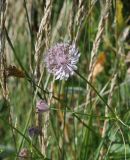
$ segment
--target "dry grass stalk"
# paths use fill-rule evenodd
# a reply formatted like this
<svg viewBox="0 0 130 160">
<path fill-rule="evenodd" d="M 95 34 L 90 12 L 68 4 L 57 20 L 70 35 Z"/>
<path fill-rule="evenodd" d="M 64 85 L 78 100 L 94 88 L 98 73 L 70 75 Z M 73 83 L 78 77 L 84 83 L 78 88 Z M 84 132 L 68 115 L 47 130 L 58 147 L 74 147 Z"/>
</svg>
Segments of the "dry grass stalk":
<svg viewBox="0 0 130 160">
<path fill-rule="evenodd" d="M 84 20 L 87 20 L 91 13 L 94 6 L 97 1 L 98 0 L 94 0 L 90 1 L 90 5 L 88 11 L 86 11 L 86 7 L 83 0 L 79 0 L 79 4 L 77 13 L 76 17 L 76 21 L 77 29 L 75 37 L 75 42 L 78 42 L 79 40 L 84 27 L 83 28 L 84 25 L 82 24 L 86 21 Z"/>
<path fill-rule="evenodd" d="M 46 48 L 48 49 L 50 45 L 51 31 L 51 22 L 50 24 L 51 19 L 52 5 L 53 0 L 49 0 L 45 3 L 48 3 L 46 5 L 45 12 L 48 12 L 47 22 L 45 28 L 45 34 Z"/>
<path fill-rule="evenodd" d="M 72 42 L 74 37 L 74 29 L 75 17 L 77 5 L 75 0 L 74 0 L 72 4 L 72 8 L 70 18 L 69 28 L 69 32 L 70 42 Z"/>
<path fill-rule="evenodd" d="M 83 22 L 85 18 L 85 14 L 83 14 L 84 12 L 85 7 L 83 2 L 85 2 L 83 0 L 79 0 L 78 11 L 77 10 L 76 21 L 76 26 L 78 27 L 77 32 L 75 38 L 75 42 L 77 42 L 79 36 L 80 28 L 82 24 L 82 22 Z"/>
<path fill-rule="evenodd" d="M 107 104 L 111 107 L 112 103 L 112 99 L 114 94 L 114 92 L 116 88 L 117 73 L 116 73 L 115 73 L 112 80 L 111 81 L 110 91 L 109 92 Z M 118 49 L 117 52 L 119 57 L 121 58 L 122 54 L 123 52 L 124 54 L 124 49 L 121 41 L 122 37 L 119 37 L 118 43 L 118 47 L 117 45 Z M 109 122 L 109 120 L 107 119 L 105 120 L 104 121 L 102 133 L 102 138 L 104 138 L 106 134 L 107 129 Z M 103 146 L 100 151 L 100 155 L 99 160 L 102 160 L 105 153 L 104 148 Z M 108 117 L 109 115 L 109 111 L 107 105 L 105 108 L 105 117 Z M 116 71 L 117 72 L 117 68 Z"/>
<path fill-rule="evenodd" d="M 59 14 L 59 15 L 56 25 L 54 28 L 53 33 L 52 31 L 51 44 L 53 44 L 56 39 L 57 41 L 57 36 L 59 31 L 62 26 L 63 22 L 63 20 L 62 20 L 65 15 L 66 9 L 66 3 L 65 1 Z"/>
<path fill-rule="evenodd" d="M 46 4 L 44 12 L 44 15 L 42 19 L 40 24 L 38 33 L 37 34 L 37 40 L 35 46 L 35 57 L 36 65 L 35 72 L 36 78 L 36 82 L 38 82 L 40 77 L 40 62 L 42 55 L 43 51 L 41 51 L 42 47 L 45 46 L 47 47 L 45 48 L 48 48 L 50 43 L 50 31 L 51 29 L 50 24 L 51 16 L 52 4 L 53 0 L 46 0 Z M 48 122 L 49 117 L 49 113 L 45 113 L 47 114 L 43 117 L 44 119 L 44 124 L 45 124 L 43 128 L 41 128 L 42 124 L 39 124 L 39 126 L 42 131 L 43 135 L 40 136 L 41 151 L 43 155 L 46 155 L 46 150 L 48 141 L 47 136 L 48 138 L 47 134 Z M 42 123 L 41 117 L 36 117 L 39 119 L 40 119 L 40 123 Z M 39 116 L 39 114 L 37 115 Z"/>
<path fill-rule="evenodd" d="M 81 19 L 84 9 L 83 0 L 79 0 L 78 11 L 77 10 L 76 20 L 76 24 L 77 26 L 82 22 L 78 21 Z"/>
<path fill-rule="evenodd" d="M 98 27 L 98 29 L 95 40 L 93 44 L 93 47 L 91 52 L 91 56 L 89 68 L 90 74 L 94 65 L 94 63 L 96 59 L 98 50 L 101 40 L 105 26 L 105 23 L 108 17 L 109 11 L 111 5 L 111 1 L 110 0 L 106 0 L 106 5 L 104 10 L 102 11 L 101 16 Z M 88 78 L 91 79 L 91 77 Z"/>
<path fill-rule="evenodd" d="M 4 31 L 5 17 L 5 6 L 6 2 L 4 0 L 0 0 L 0 55 L 1 57 L 4 53 L 5 41 Z"/>
<path fill-rule="evenodd" d="M 40 24 L 38 33 L 37 34 L 37 39 L 35 45 L 35 56 L 36 66 L 35 73 L 37 78 L 40 77 L 40 60 L 42 56 L 41 48 L 45 45 L 45 38 L 44 40 L 45 36 L 44 38 L 45 32 L 45 30 L 48 25 L 50 19 L 50 15 L 52 6 L 52 0 L 46 0 L 46 5 L 43 18 L 42 19 Z"/>
<path fill-rule="evenodd" d="M 89 70 L 88 81 L 91 81 L 92 79 L 93 74 L 93 70 L 95 65 L 96 60 L 99 47 L 102 37 L 106 22 L 107 19 L 109 14 L 109 10 L 111 5 L 111 1 L 110 0 L 106 0 L 106 4 L 104 9 L 101 13 L 101 17 L 99 22 L 98 29 L 95 40 L 94 39 L 93 47 L 91 53 L 91 57 L 89 66 Z M 86 101 L 88 101 L 90 96 L 91 89 L 87 84 L 88 95 L 87 93 Z"/>
<path fill-rule="evenodd" d="M 56 24 L 53 28 L 52 33 L 51 40 L 51 44 L 53 44 L 60 40 L 64 40 L 67 39 L 68 41 L 68 35 L 65 33 L 68 32 L 69 27 L 65 27 L 69 25 L 70 20 L 70 16 L 72 8 L 72 7 L 68 1 L 64 1 L 64 2 L 60 11 Z"/>
<path fill-rule="evenodd" d="M 9 118 L 8 116 L 9 123 L 12 127 L 13 125 L 13 123 L 11 113 L 11 109 L 9 105 L 10 100 L 8 94 L 9 96 L 7 85 L 7 77 L 8 79 L 7 70 L 7 63 L 6 59 L 5 44 L 5 22 L 7 14 L 6 12 L 7 10 L 6 11 L 7 4 L 6 0 L 0 0 L 0 69 L 2 72 L 2 76 L 0 76 L 2 80 L 0 80 L 1 85 L 3 90 L 3 97 L 9 110 Z M 14 132 L 13 128 L 12 129 L 11 127 L 12 135 L 14 142 L 16 154 L 17 154 L 17 148 L 15 136 L 15 132 Z"/>
<path fill-rule="evenodd" d="M 4 30 L 5 20 L 5 15 L 6 5 L 6 1 L 4 0 L 0 0 L 0 70 L 2 71 L 1 75 L 2 74 L 0 77 L 1 77 L 1 84 L 3 91 L 3 97 L 6 99 L 8 99 L 7 89 L 6 78 L 5 68 L 8 66 L 6 66 L 6 62 L 5 47 L 5 34 Z"/>
<path fill-rule="evenodd" d="M 116 86 L 117 74 L 115 74 L 112 79 L 111 82 L 111 84 L 109 92 L 107 104 L 111 107 L 112 103 L 112 99 L 114 98 L 112 98 L 114 93 L 115 87 Z M 104 138 L 106 134 L 107 129 L 109 121 L 110 120 L 106 119 L 104 121 L 102 133 L 102 138 Z M 100 151 L 100 155 L 99 160 L 103 160 L 104 152 L 104 147 L 102 147 Z M 105 117 L 108 117 L 109 115 L 109 111 L 107 105 L 105 108 Z"/>
</svg>

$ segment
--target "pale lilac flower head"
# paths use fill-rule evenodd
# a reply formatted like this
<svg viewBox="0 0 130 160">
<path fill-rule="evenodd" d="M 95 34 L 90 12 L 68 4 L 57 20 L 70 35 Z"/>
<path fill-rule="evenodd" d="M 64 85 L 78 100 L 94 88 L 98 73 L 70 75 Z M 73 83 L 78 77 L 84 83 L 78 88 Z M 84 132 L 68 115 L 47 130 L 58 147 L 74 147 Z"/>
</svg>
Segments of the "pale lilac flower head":
<svg viewBox="0 0 130 160">
<path fill-rule="evenodd" d="M 24 160 L 28 158 L 29 158 L 29 150 L 26 148 L 22 148 L 19 154 L 19 158 L 20 160 Z"/>
<path fill-rule="evenodd" d="M 32 127 L 30 128 L 29 128 L 28 132 L 30 137 L 32 138 L 38 136 L 40 133 L 40 131 L 38 127 Z"/>
<path fill-rule="evenodd" d="M 41 112 L 39 113 L 45 112 L 49 110 L 49 106 L 48 105 L 45 101 L 46 100 L 39 100 L 36 105 L 37 112 Z"/>
<path fill-rule="evenodd" d="M 65 43 L 57 43 L 54 47 L 50 48 L 46 54 L 45 59 L 46 69 L 47 67 L 48 72 L 53 74 L 54 75 L 56 79 L 60 79 L 60 80 L 64 79 L 67 80 L 69 76 L 73 75 L 74 74 L 74 70 L 77 70 L 77 66 L 76 65 L 79 60 L 80 55 L 77 48 L 76 47 L 74 43 L 73 44 Z"/>
</svg>

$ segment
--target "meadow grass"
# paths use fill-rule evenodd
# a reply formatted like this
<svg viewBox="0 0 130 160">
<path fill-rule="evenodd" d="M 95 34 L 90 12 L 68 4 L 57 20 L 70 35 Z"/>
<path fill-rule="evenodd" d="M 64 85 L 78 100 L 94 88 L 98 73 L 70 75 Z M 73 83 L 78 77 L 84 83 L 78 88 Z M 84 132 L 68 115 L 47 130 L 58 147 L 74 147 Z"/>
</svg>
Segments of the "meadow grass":
<svg viewBox="0 0 130 160">
<path fill-rule="evenodd" d="M 130 60 L 130 43 L 129 39 L 130 35 L 130 13 L 128 7 L 130 2 L 119 0 L 43 0 L 23 0 L 19 1 L 11 0 L 0 0 L 0 160 L 15 160 L 19 159 L 36 160 L 44 159 L 47 160 L 130 160 L 130 132 L 130 113 L 129 109 L 130 103 L 130 70 L 129 66 Z M 48 72 L 45 56 L 50 48 L 58 43 L 67 44 L 75 44 L 80 54 L 79 62 L 77 64 L 77 70 L 74 70 L 74 75 L 65 80 L 56 80 L 54 75 Z M 59 56 L 59 62 L 61 57 Z"/>
</svg>

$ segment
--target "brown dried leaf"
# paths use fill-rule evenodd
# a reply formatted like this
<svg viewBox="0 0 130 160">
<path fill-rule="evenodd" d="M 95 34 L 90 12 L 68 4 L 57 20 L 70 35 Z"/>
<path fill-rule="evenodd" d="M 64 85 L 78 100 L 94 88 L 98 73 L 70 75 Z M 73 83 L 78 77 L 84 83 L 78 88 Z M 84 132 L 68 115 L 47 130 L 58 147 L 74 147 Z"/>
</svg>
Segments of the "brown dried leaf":
<svg viewBox="0 0 130 160">
<path fill-rule="evenodd" d="M 95 79 L 104 69 L 104 64 L 106 60 L 106 56 L 105 53 L 101 52 L 103 53 L 100 53 L 98 57 L 93 70 L 93 74 L 92 79 L 95 80 Z"/>
<path fill-rule="evenodd" d="M 11 65 L 5 69 L 6 76 L 9 77 L 11 76 L 20 78 L 24 78 L 25 76 L 24 72 L 21 70 L 20 70 L 14 66 Z"/>
</svg>

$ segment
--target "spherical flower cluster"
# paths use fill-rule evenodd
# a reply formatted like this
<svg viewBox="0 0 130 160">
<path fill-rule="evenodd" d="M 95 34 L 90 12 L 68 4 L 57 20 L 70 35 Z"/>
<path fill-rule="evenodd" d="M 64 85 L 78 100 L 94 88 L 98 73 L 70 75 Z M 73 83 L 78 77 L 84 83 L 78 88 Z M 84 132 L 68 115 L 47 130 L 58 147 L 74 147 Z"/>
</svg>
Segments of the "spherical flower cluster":
<svg viewBox="0 0 130 160">
<path fill-rule="evenodd" d="M 72 45 L 68 43 L 57 43 L 55 46 L 49 49 L 45 56 L 45 61 L 46 67 L 49 73 L 52 73 L 55 77 L 55 79 L 61 79 L 59 80 L 65 79 L 66 81 L 69 77 L 70 76 L 74 74 L 74 70 L 77 70 L 77 66 L 76 65 L 79 60 L 80 55 L 74 43 Z"/>
<path fill-rule="evenodd" d="M 29 154 L 29 150 L 26 148 L 22 148 L 20 151 L 19 155 L 19 159 L 22 160 L 29 159 L 30 155 Z"/>
<path fill-rule="evenodd" d="M 40 133 L 40 131 L 38 127 L 30 127 L 28 131 L 30 137 L 32 138 L 39 135 Z"/>
<path fill-rule="evenodd" d="M 39 100 L 36 105 L 36 109 L 38 113 L 42 113 L 48 111 L 49 111 L 49 107 L 45 100 Z"/>
</svg>

